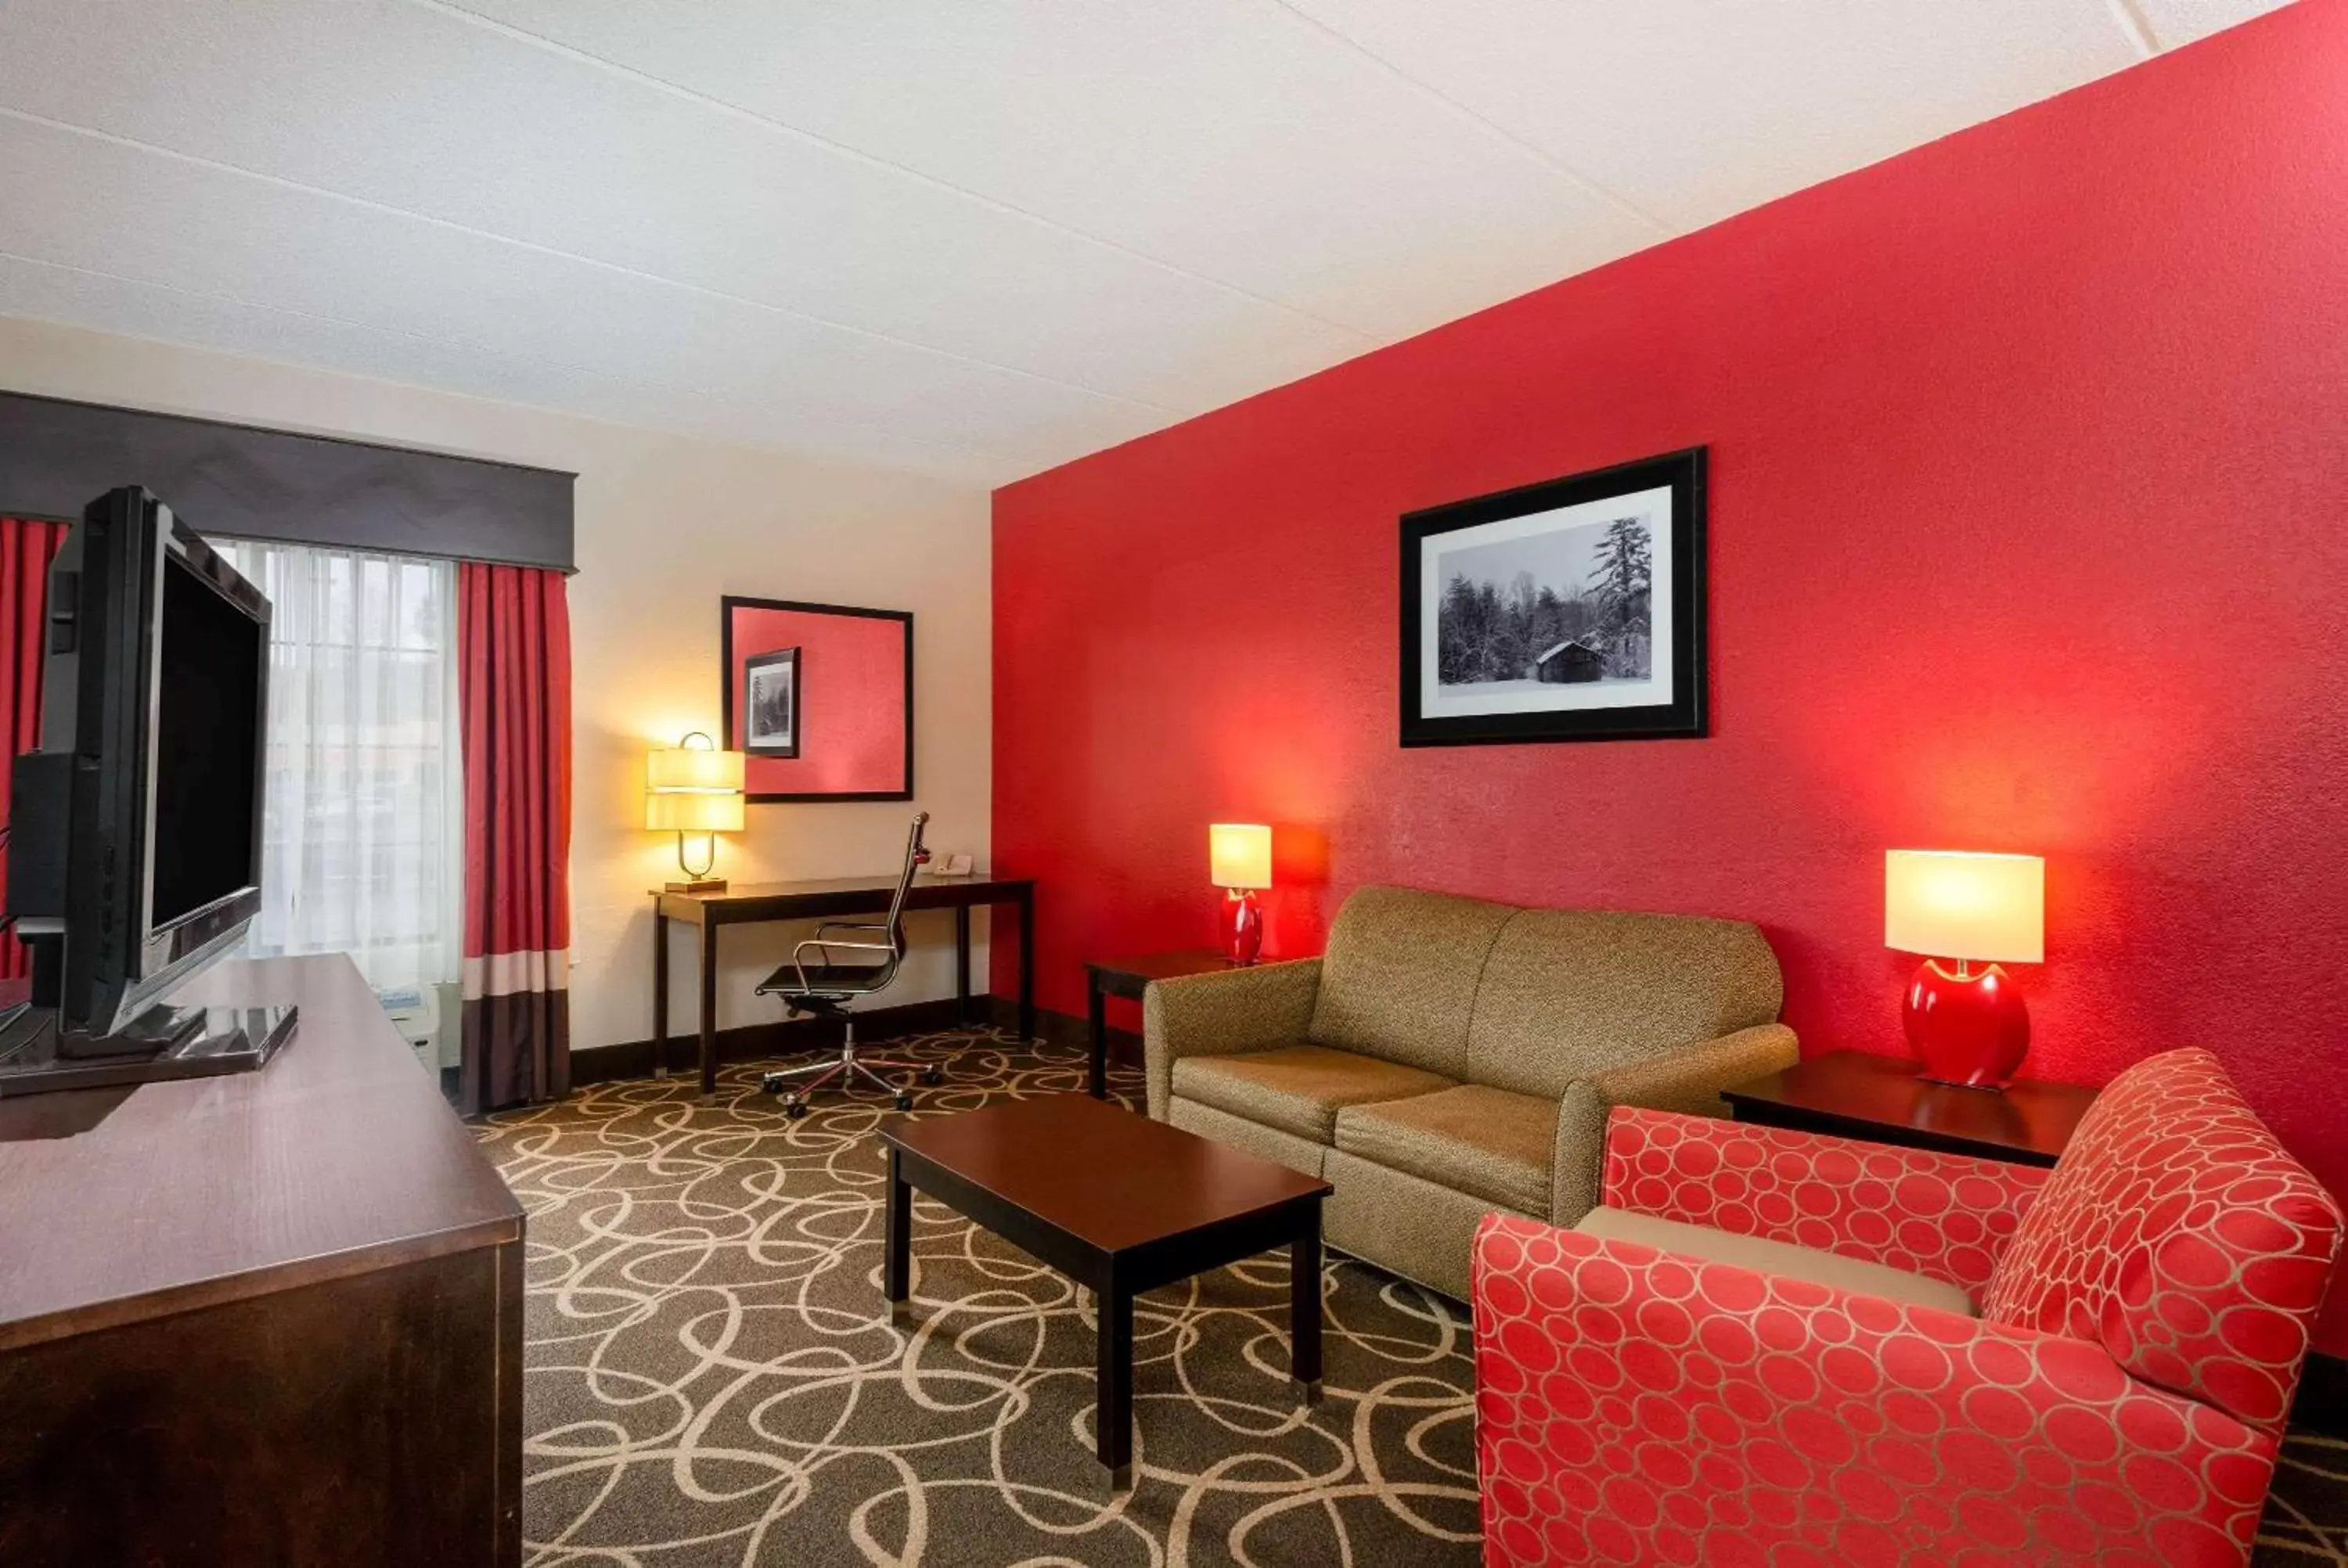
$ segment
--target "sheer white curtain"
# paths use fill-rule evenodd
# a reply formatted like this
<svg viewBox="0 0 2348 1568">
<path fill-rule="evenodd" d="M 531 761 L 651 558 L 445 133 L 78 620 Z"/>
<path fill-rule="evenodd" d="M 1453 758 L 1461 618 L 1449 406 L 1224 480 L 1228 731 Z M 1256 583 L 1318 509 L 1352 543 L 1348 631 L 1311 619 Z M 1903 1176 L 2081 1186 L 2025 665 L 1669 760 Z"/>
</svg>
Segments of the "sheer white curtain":
<svg viewBox="0 0 2348 1568">
<path fill-rule="evenodd" d="M 457 572 L 453 562 L 321 548 L 225 539 L 218 548 L 271 600 L 273 610 L 262 909 L 247 945 L 255 956 L 347 951 L 376 989 L 406 989 L 457 979 L 461 972 L 464 811 L 457 677 Z"/>
</svg>

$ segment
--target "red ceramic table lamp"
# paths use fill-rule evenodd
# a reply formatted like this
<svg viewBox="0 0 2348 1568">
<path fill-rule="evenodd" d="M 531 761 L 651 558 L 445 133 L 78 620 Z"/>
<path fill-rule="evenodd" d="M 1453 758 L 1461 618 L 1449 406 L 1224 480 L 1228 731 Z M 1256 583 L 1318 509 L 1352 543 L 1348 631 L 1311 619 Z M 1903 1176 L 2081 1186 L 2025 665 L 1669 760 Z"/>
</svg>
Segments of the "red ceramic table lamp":
<svg viewBox="0 0 2348 1568">
<path fill-rule="evenodd" d="M 1226 891 L 1219 929 L 1228 957 L 1236 964 L 1253 964 L 1260 954 L 1262 938 L 1262 918 L 1255 891 L 1272 886 L 1272 834 L 1268 825 L 1215 824 L 1210 825 L 1210 876 L 1213 882 Z"/>
<path fill-rule="evenodd" d="M 1926 956 L 1908 987 L 1903 1008 L 1904 1030 L 1928 1080 L 1970 1087 L 2001 1089 L 2009 1083 L 2029 1049 L 2029 1020 L 2023 999 L 2001 962 L 2043 962 L 2044 860 L 2034 856 L 1895 850 L 1886 859 L 1886 944 L 1893 949 Z"/>
</svg>

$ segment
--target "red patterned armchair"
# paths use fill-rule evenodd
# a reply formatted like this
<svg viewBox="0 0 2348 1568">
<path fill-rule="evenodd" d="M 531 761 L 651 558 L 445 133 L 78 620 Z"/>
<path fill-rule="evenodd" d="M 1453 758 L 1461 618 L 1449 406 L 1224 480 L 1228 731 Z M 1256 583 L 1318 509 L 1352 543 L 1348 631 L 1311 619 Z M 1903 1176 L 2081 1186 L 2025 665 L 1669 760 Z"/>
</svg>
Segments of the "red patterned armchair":
<svg viewBox="0 0 2348 1568">
<path fill-rule="evenodd" d="M 2053 1172 L 1630 1108 L 1612 1113 L 1601 1207 L 1570 1230 L 1495 1214 L 1479 1228 L 1473 1257 L 1478 1454 L 1488 1564 L 2093 1564 L 2158 1567 L 2245 1563 L 2343 1226 L 2338 1207 L 2250 1112 L 2208 1052 L 2180 1050 L 2137 1064 L 2106 1089 Z"/>
</svg>

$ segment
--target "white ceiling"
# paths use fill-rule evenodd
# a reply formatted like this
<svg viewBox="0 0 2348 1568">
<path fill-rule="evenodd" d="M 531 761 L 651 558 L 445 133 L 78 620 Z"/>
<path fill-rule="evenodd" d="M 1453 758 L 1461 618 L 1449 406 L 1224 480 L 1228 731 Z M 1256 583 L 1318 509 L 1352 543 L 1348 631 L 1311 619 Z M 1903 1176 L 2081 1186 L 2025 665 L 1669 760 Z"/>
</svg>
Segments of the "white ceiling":
<svg viewBox="0 0 2348 1568">
<path fill-rule="evenodd" d="M 840 455 L 993 484 L 1155 429 L 2080 83 L 2266 9 L 2277 0 L 0 0 L 0 313 L 222 349 L 738 442 Z"/>
</svg>

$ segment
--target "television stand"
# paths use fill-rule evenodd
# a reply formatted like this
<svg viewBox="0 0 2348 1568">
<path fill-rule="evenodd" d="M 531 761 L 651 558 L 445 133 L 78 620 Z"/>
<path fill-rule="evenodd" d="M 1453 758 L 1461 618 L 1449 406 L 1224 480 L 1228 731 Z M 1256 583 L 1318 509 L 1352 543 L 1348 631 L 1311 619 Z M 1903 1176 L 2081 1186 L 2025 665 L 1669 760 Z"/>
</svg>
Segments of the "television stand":
<svg viewBox="0 0 2348 1568">
<path fill-rule="evenodd" d="M 157 1008 L 134 1021 L 129 1029 L 113 1036 L 95 1037 L 60 1030 L 53 1009 L 21 1003 L 0 1016 L 0 1099 L 36 1093 L 118 1086 L 250 1071 L 263 1066 L 294 1031 L 297 1018 L 296 1008 Z"/>
<path fill-rule="evenodd" d="M 56 1030 L 56 1054 L 60 1060 L 94 1061 L 125 1058 L 153 1059 L 184 1044 L 204 1023 L 201 1009 L 155 1007 L 137 1018 L 119 1032 L 102 1036 L 68 1030 Z"/>
</svg>

